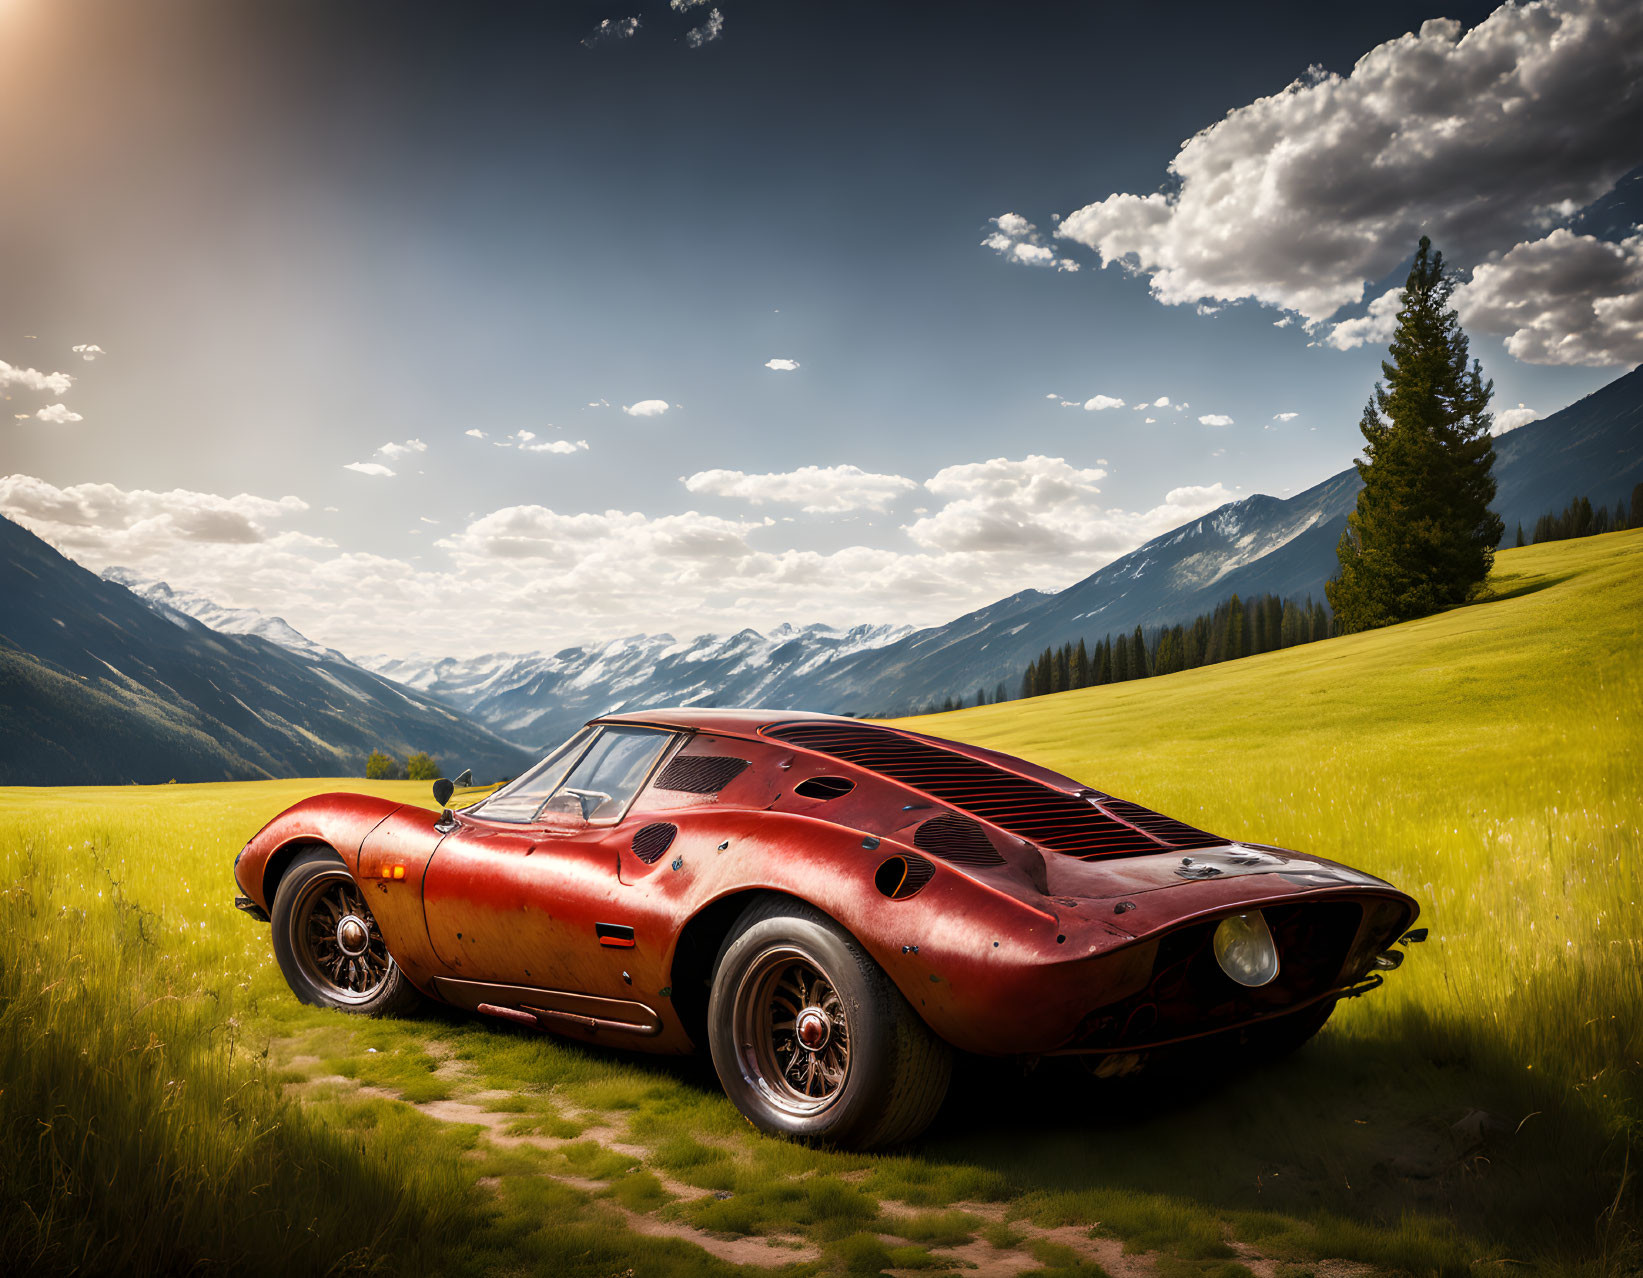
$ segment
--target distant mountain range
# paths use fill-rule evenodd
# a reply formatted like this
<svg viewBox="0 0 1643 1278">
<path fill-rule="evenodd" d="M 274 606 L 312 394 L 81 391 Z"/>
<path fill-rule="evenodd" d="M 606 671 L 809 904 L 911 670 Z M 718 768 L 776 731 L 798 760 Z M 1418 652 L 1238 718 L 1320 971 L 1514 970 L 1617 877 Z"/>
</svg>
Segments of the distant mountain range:
<svg viewBox="0 0 1643 1278">
<path fill-rule="evenodd" d="M 1187 620 L 1235 593 L 1320 597 L 1336 568 L 1335 547 L 1361 484 L 1350 468 L 1292 498 L 1252 496 L 1167 532 L 1059 593 L 1024 591 L 937 627 L 780 628 L 690 639 L 640 635 L 563 651 L 426 660 L 385 655 L 356 661 L 314 642 L 281 620 L 112 569 L 99 580 L 8 520 L 0 520 L 0 583 L 8 603 L 0 623 L 0 782 L 83 782 L 355 773 L 368 749 L 429 750 L 452 771 L 471 765 L 478 777 L 515 774 L 536 751 L 596 714 L 651 705 L 770 706 L 865 714 L 907 711 L 1004 682 L 1013 694 L 1025 663 L 1048 645 Z M 1640 368 L 1559 412 L 1496 439 L 1498 501 L 1510 544 L 1517 528 L 1581 495 L 1610 506 L 1643 480 L 1643 373 Z"/>
<path fill-rule="evenodd" d="M 246 633 L 222 633 L 193 618 L 184 607 L 209 608 L 209 602 L 168 592 L 163 602 L 148 603 L 120 584 L 91 574 L 9 519 L 0 520 L 0 774 L 2 784 L 100 784 L 362 774 L 366 752 L 379 746 L 400 756 L 426 749 L 452 771 L 471 766 L 477 778 L 518 774 L 531 756 L 439 700 L 400 686 L 310 642 L 286 625 L 255 615 L 214 613 L 223 624 L 240 624 Z"/>
<path fill-rule="evenodd" d="M 598 712 L 649 705 L 761 705 L 864 714 L 902 712 L 1005 682 L 1013 696 L 1024 665 L 1047 645 L 1188 620 L 1235 593 L 1322 598 L 1324 583 L 1337 571 L 1336 546 L 1362 483 L 1352 468 L 1288 499 L 1252 495 L 1162 535 L 1057 594 L 1026 590 L 943 625 L 903 634 L 864 628 L 842 633 L 817 627 L 762 636 L 750 630 L 726 639 L 706 635 L 682 646 L 667 636 L 635 636 L 598 649 L 572 649 L 554 655 L 496 656 L 426 662 L 368 659 L 370 668 L 449 701 L 505 735 L 540 746 Z M 1506 522 L 1508 546 L 1519 523 L 1530 530 L 1536 517 L 1581 495 L 1610 506 L 1643 480 L 1643 368 L 1547 417 L 1496 439 L 1497 510 Z"/>
</svg>

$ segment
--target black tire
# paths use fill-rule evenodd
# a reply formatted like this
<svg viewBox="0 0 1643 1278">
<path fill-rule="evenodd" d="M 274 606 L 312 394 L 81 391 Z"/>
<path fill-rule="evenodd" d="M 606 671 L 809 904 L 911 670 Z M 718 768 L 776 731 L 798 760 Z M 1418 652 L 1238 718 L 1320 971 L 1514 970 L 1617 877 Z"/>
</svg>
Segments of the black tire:
<svg viewBox="0 0 1643 1278">
<path fill-rule="evenodd" d="M 924 1130 L 940 1109 L 951 1077 L 952 1050 L 928 1028 L 877 964 L 846 931 L 817 910 L 790 899 L 768 898 L 748 906 L 722 948 L 713 978 L 708 1014 L 708 1034 L 715 1068 L 728 1097 L 755 1126 L 771 1134 L 854 1149 L 878 1148 L 910 1140 Z M 818 1043 L 813 1048 L 800 1041 L 800 1027 Z"/>
<path fill-rule="evenodd" d="M 296 857 L 280 880 L 271 911 L 272 945 L 277 961 L 293 993 L 304 1003 L 356 1014 L 373 1016 L 400 1015 L 416 1009 L 422 997 L 404 976 L 386 948 L 363 893 L 337 854 L 329 848 L 315 848 Z M 359 930 L 344 925 L 350 919 L 359 924 Z M 356 955 L 348 951 L 356 944 L 361 947 Z"/>
</svg>

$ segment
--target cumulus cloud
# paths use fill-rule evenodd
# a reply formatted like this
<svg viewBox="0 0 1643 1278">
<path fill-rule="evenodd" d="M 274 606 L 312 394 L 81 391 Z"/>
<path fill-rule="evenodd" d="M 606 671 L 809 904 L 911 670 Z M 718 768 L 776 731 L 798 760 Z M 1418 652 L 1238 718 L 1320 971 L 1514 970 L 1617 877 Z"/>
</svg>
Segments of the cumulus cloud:
<svg viewBox="0 0 1643 1278">
<path fill-rule="evenodd" d="M 427 451 L 427 446 L 421 439 L 411 439 L 401 442 L 388 442 L 377 449 L 377 453 L 391 459 L 395 459 L 415 453 L 422 453 Z"/>
<path fill-rule="evenodd" d="M 928 490 L 948 500 L 942 508 L 906 527 L 913 541 L 930 550 L 1010 558 L 1021 564 L 1068 556 L 1099 558 L 1104 563 L 1151 537 L 1231 499 L 1221 484 L 1172 490 L 1163 503 L 1143 513 L 1104 508 L 1099 501 L 1103 468 L 1077 468 L 1062 458 L 1033 455 L 1020 459 L 1001 458 L 944 468 L 925 483 Z"/>
<path fill-rule="evenodd" d="M 1372 300 L 1364 316 L 1334 324 L 1323 340 L 1336 349 L 1345 351 L 1366 344 L 1382 345 L 1390 342 L 1396 330 L 1397 316 L 1403 304 L 1404 290 L 1400 287 L 1389 291 Z"/>
<path fill-rule="evenodd" d="M 1542 0 L 1534 4 L 1504 5 L 1467 33 L 1454 19 L 1434 19 L 1365 53 L 1346 76 L 1314 68 L 1282 92 L 1236 109 L 1185 142 L 1169 165 L 1171 185 L 1157 194 L 1112 193 L 1066 216 L 1056 232 L 1149 279 L 1153 295 L 1169 305 L 1250 298 L 1320 322 L 1362 298 L 1365 285 L 1389 274 L 1425 232 L 1456 261 L 1480 261 L 1547 228 L 1605 193 L 1636 161 L 1643 123 L 1643 7 L 1623 0 Z"/>
<path fill-rule="evenodd" d="M 1495 412 L 1491 434 L 1499 436 L 1539 419 L 1541 415 L 1538 411 L 1527 407 L 1521 401 L 1516 407 Z"/>
<path fill-rule="evenodd" d="M 642 417 L 658 417 L 670 410 L 671 405 L 666 401 L 659 399 L 643 399 L 632 405 L 622 405 L 622 411 L 629 416 Z"/>
<path fill-rule="evenodd" d="M 885 511 L 901 496 L 920 487 L 917 482 L 903 476 L 869 472 L 851 464 L 823 467 L 811 465 L 784 473 L 750 474 L 735 470 L 716 469 L 699 472 L 681 480 L 690 492 L 742 499 L 754 504 L 778 503 L 799 505 L 806 513 L 837 513 L 861 509 Z"/>
<path fill-rule="evenodd" d="M 723 35 L 724 17 L 717 7 L 710 9 L 705 22 L 687 32 L 685 39 L 688 46 L 695 49 L 717 40 Z"/>
<path fill-rule="evenodd" d="M 1125 408 L 1125 401 L 1120 398 L 1099 394 L 1083 402 L 1083 408 L 1087 411 L 1102 411 L 1115 408 Z"/>
<path fill-rule="evenodd" d="M 464 432 L 465 435 L 480 440 L 487 438 L 486 432 L 477 428 L 470 428 Z"/>
<path fill-rule="evenodd" d="M 1151 406 L 1157 408 L 1163 408 L 1172 407 L 1169 395 L 1159 397 L 1152 402 Z"/>
<path fill-rule="evenodd" d="M 344 469 L 369 476 L 378 477 L 392 477 L 397 473 L 384 464 L 373 462 L 352 462 L 344 465 Z"/>
<path fill-rule="evenodd" d="M 72 346 L 72 351 L 81 355 L 84 361 L 92 362 L 100 355 L 105 353 L 100 346 L 91 344 L 80 344 Z"/>
<path fill-rule="evenodd" d="M 606 42 L 623 40 L 633 37 L 641 26 L 641 20 L 637 15 L 624 18 L 609 18 L 602 20 L 582 42 L 583 46 L 592 47 Z"/>
<path fill-rule="evenodd" d="M 1199 423 L 1207 426 L 1222 427 L 1234 425 L 1234 421 L 1230 416 L 1223 414 L 1207 414 L 1198 416 Z"/>
<path fill-rule="evenodd" d="M 60 396 L 67 393 L 75 379 L 72 375 L 61 372 L 43 373 L 36 369 L 15 367 L 0 359 L 0 387 L 16 385 L 30 390 L 41 391 Z"/>
<path fill-rule="evenodd" d="M 530 443 L 523 443 L 519 445 L 522 451 L 565 455 L 569 455 L 579 451 L 587 451 L 590 447 L 586 440 L 569 441 L 560 439 Z"/>
<path fill-rule="evenodd" d="M 1478 265 L 1470 282 L 1457 289 L 1453 301 L 1466 326 L 1504 335 L 1506 348 L 1515 358 L 1534 364 L 1605 366 L 1643 362 L 1643 232 L 1614 244 L 1560 228 L 1537 240 L 1518 244 L 1496 262 Z"/>
<path fill-rule="evenodd" d="M 307 503 L 292 495 L 273 500 L 247 494 L 232 497 L 181 489 L 168 491 L 124 490 L 110 484 L 86 483 L 61 488 L 31 476 L 15 474 L 0 479 L 0 512 L 75 555 L 86 554 L 98 570 L 121 557 L 140 557 L 157 548 L 185 543 L 255 544 L 270 540 L 266 522 L 309 510 Z"/>
<path fill-rule="evenodd" d="M 1289 412 L 1281 412 L 1273 415 L 1273 421 L 1289 422 L 1295 419 L 1300 415 L 1296 412 L 1291 411 Z"/>
<path fill-rule="evenodd" d="M 780 357 L 767 360 L 763 366 L 774 371 L 796 371 L 800 366 L 799 361 Z"/>
<path fill-rule="evenodd" d="M 1058 271 L 1075 272 L 1081 268 L 1076 260 L 1060 256 L 1050 247 L 1043 242 L 1043 237 L 1036 226 L 1021 215 L 1011 212 L 988 220 L 998 229 L 985 236 L 982 245 L 1013 261 L 1032 266 L 1052 267 Z"/>
<path fill-rule="evenodd" d="M 54 424 L 64 424 L 82 421 L 84 416 L 68 409 L 64 404 L 59 402 L 42 408 L 33 415 L 39 420 Z"/>
</svg>

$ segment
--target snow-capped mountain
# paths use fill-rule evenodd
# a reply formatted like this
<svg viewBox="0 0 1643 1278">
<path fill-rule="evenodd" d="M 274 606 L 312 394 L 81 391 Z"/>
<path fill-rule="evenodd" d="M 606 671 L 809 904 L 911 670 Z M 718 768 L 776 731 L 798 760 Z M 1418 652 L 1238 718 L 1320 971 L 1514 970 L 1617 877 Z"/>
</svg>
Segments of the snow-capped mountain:
<svg viewBox="0 0 1643 1278">
<path fill-rule="evenodd" d="M 256 635 L 291 651 L 318 661 L 349 661 L 341 652 L 315 643 L 279 617 L 271 617 L 255 609 L 222 606 L 196 591 L 175 588 L 164 582 L 145 578 L 122 566 L 111 566 L 100 574 L 104 579 L 126 587 L 145 601 L 155 611 L 175 624 L 186 627 L 186 619 L 192 619 L 220 633 Z"/>
<path fill-rule="evenodd" d="M 749 628 L 728 636 L 705 634 L 683 642 L 668 634 L 627 636 L 599 646 L 568 648 L 552 654 L 487 654 L 473 658 L 411 659 L 382 656 L 360 659 L 365 668 L 444 700 L 513 740 L 543 746 L 596 714 L 650 706 L 801 706 L 816 677 L 831 665 L 894 642 L 911 632 L 907 626 L 861 626 L 846 630 L 817 624 L 799 628 L 785 623 L 766 635 Z"/>
</svg>

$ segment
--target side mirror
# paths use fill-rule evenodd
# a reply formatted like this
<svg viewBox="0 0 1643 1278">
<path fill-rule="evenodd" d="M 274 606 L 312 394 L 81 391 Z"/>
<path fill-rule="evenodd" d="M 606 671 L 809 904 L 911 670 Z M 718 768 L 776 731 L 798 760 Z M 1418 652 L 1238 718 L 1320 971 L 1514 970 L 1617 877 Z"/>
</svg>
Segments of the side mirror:
<svg viewBox="0 0 1643 1278">
<path fill-rule="evenodd" d="M 471 769 L 466 769 L 456 778 L 454 783 L 457 788 L 471 787 L 473 784 L 473 777 Z"/>
<path fill-rule="evenodd" d="M 433 795 L 441 808 L 447 807 L 456 787 L 451 780 L 441 777 L 433 783 Z"/>
</svg>

